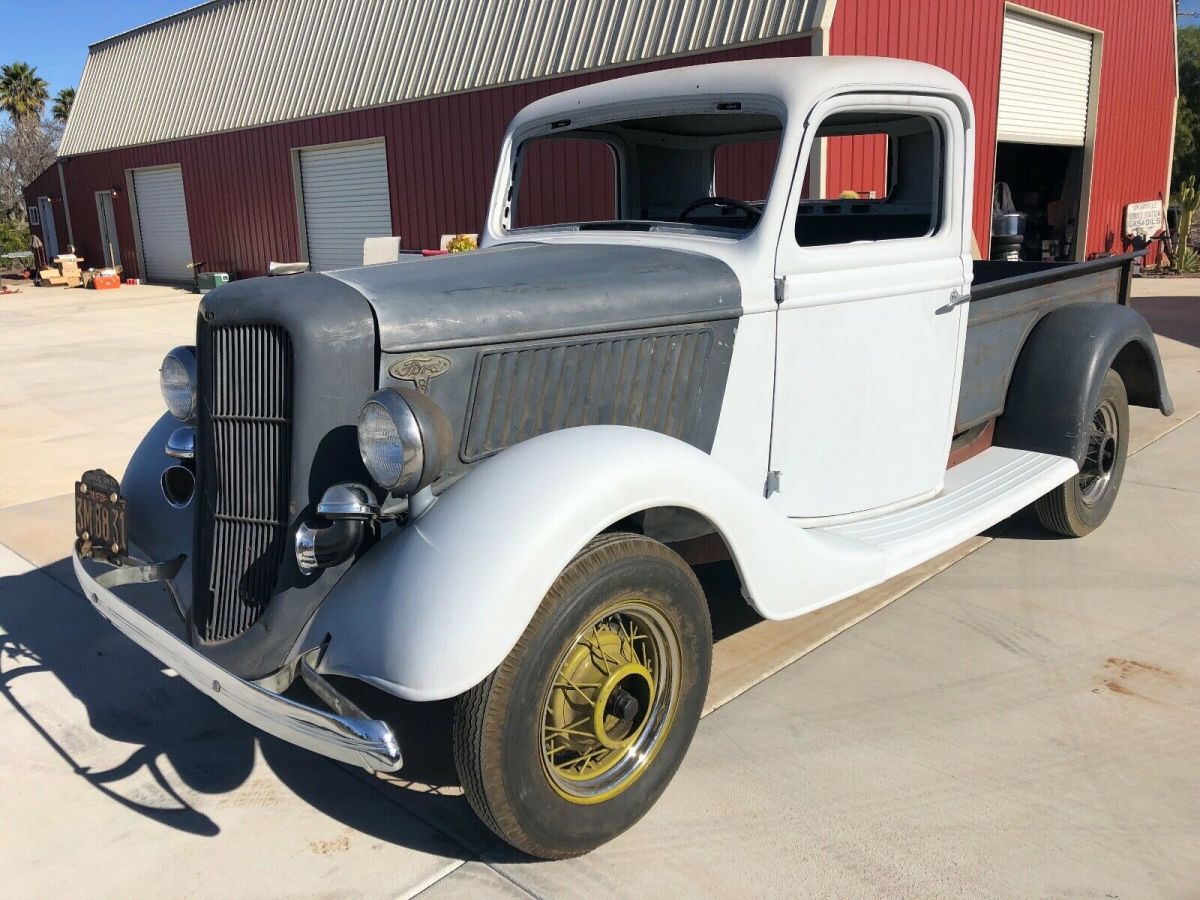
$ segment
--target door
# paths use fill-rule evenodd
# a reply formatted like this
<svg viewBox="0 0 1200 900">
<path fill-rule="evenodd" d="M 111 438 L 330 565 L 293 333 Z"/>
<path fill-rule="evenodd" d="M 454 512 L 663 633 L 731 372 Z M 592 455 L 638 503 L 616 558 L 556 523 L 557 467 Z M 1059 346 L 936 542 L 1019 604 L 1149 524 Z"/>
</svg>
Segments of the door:
<svg viewBox="0 0 1200 900">
<path fill-rule="evenodd" d="M 991 242 L 991 258 L 1054 259 L 1084 259 L 1092 163 L 1088 134 L 1098 88 L 1100 45 L 1091 31 L 1009 10 L 1005 13 L 997 113 L 996 182 L 1007 187 L 999 196 L 1012 196 L 1013 211 L 1025 215 L 1006 218 Z"/>
<path fill-rule="evenodd" d="M 997 126 L 997 141 L 1041 145 L 1084 146 L 1086 138 L 1092 77 L 1093 35 L 1087 31 L 1009 11 L 1004 21 Z"/>
<path fill-rule="evenodd" d="M 970 141 L 956 105 L 938 98 L 845 97 L 826 102 L 811 115 L 805 146 L 824 139 L 829 182 L 824 190 L 800 167 L 777 257 L 778 298 L 776 384 L 770 467 L 780 473 L 775 500 L 789 516 L 812 518 L 847 515 L 915 502 L 940 490 L 951 440 L 966 322 L 966 305 L 953 302 L 965 292 L 970 260 L 964 199 L 970 196 Z"/>
<path fill-rule="evenodd" d="M 302 206 L 301 215 L 309 261 L 314 272 L 362 265 L 365 238 L 391 236 L 392 228 L 385 145 L 383 140 L 307 148 L 298 151 Z"/>
<path fill-rule="evenodd" d="M 116 229 L 113 201 L 113 195 L 111 191 L 97 191 L 96 196 L 96 201 L 101 243 L 101 250 L 104 266 L 113 267 L 120 265 L 120 252 Z"/>
<path fill-rule="evenodd" d="M 38 198 L 38 207 L 41 224 L 42 235 L 47 262 L 51 262 L 60 253 L 52 203 L 48 197 L 43 196 Z"/>
<path fill-rule="evenodd" d="M 182 173 L 179 165 L 144 169 L 134 169 L 132 174 L 142 272 L 146 281 L 172 283 L 185 283 L 193 280 L 192 271 L 188 265 L 192 260 L 192 255 Z"/>
</svg>

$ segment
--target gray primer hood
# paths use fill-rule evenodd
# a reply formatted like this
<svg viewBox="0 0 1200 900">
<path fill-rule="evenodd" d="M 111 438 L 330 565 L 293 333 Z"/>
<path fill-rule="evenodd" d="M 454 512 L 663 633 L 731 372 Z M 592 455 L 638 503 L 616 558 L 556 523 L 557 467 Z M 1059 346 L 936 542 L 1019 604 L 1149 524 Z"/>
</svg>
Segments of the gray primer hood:
<svg viewBox="0 0 1200 900">
<path fill-rule="evenodd" d="M 380 349 L 385 352 L 443 348 L 562 335 L 574 335 L 736 317 L 741 313 L 740 287 L 733 271 L 720 260 L 702 254 L 649 247 L 602 244 L 542 244 L 533 242 L 501 245 L 474 252 L 410 260 L 326 273 L 361 292 L 373 307 L 378 321 Z"/>
</svg>

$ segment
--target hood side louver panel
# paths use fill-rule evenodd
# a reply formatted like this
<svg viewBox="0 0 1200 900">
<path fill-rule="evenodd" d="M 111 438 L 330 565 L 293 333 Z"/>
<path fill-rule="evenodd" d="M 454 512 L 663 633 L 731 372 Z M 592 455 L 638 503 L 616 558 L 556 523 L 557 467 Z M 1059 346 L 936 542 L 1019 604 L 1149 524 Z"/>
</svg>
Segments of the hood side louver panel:
<svg viewBox="0 0 1200 900">
<path fill-rule="evenodd" d="M 539 434 L 582 425 L 614 424 L 642 427 L 693 443 L 700 414 L 701 391 L 713 341 L 712 328 L 694 327 L 483 351 L 479 357 L 461 452 L 464 463 L 478 460 Z"/>
</svg>

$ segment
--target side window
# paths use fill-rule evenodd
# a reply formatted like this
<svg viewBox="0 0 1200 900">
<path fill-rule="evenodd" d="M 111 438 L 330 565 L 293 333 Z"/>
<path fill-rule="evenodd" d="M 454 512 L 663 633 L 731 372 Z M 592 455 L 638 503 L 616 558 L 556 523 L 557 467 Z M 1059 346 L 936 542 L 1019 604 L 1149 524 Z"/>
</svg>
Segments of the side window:
<svg viewBox="0 0 1200 900">
<path fill-rule="evenodd" d="M 824 142 L 826 166 L 825 190 L 821 190 L 811 171 L 805 174 L 804 192 L 797 211 L 795 237 L 799 246 L 818 246 L 922 237 L 936 233 L 940 225 L 944 154 L 939 125 L 927 116 L 864 111 L 833 115 L 820 125 L 817 137 Z"/>
<path fill-rule="evenodd" d="M 616 154 L 609 144 L 594 139 L 538 138 L 524 143 L 521 148 L 521 174 L 513 227 L 526 227 L 566 222 L 610 221 L 618 218 L 616 198 L 617 180 Z"/>
</svg>

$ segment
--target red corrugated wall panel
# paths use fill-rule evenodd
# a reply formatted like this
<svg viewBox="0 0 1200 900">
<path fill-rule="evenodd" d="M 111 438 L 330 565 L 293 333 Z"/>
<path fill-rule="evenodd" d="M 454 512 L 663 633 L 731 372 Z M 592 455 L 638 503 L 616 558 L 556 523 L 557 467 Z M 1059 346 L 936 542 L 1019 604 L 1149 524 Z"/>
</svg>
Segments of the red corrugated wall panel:
<svg viewBox="0 0 1200 900">
<path fill-rule="evenodd" d="M 810 55 L 811 41 L 805 37 L 398 105 L 197 138 L 79 156 L 66 163 L 66 176 L 76 241 L 80 251 L 89 261 L 100 259 L 99 230 L 93 192 L 116 187 L 120 192 L 115 204 L 122 263 L 128 276 L 139 272 L 125 175 L 128 169 L 179 163 L 183 174 L 193 259 L 240 277 L 264 273 L 269 260 L 293 260 L 301 257 L 291 155 L 291 149 L 319 144 L 386 137 L 394 232 L 411 248 L 436 246 L 441 233 L 478 232 L 486 208 L 501 138 L 510 118 L 530 101 L 570 87 L 643 71 L 722 60 Z M 604 179 L 597 179 L 593 190 L 606 190 Z"/>
<path fill-rule="evenodd" d="M 1026 0 L 1019 5 L 1104 32 L 1090 210 L 1086 242 L 1086 252 L 1122 251 L 1123 209 L 1128 203 L 1165 198 L 1171 159 L 1176 88 L 1174 50 L 1175 4 L 1169 0 L 1130 3 L 1126 0 Z M 1000 59 L 1005 2 L 996 0 L 839 0 L 830 37 L 831 53 L 913 58 L 946 68 L 962 80 L 972 94 L 978 121 L 974 227 L 980 246 L 986 254 L 990 225 L 990 197 L 994 170 Z M 829 186 L 857 177 L 856 167 L 862 164 L 853 154 L 840 154 L 828 161 Z"/>
<path fill-rule="evenodd" d="M 879 199 L 887 195 L 887 141 L 885 136 L 876 134 L 830 137 L 827 142 L 827 152 L 831 159 L 839 161 L 837 165 L 828 172 L 825 193 L 826 198 L 838 198 L 843 192 L 852 191 L 862 197 L 869 197 L 873 191 Z"/>
</svg>

